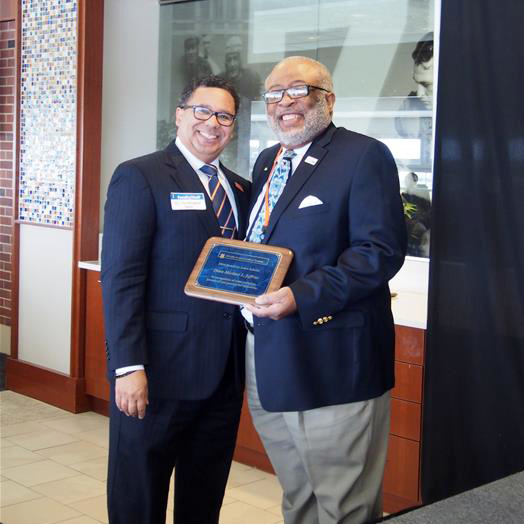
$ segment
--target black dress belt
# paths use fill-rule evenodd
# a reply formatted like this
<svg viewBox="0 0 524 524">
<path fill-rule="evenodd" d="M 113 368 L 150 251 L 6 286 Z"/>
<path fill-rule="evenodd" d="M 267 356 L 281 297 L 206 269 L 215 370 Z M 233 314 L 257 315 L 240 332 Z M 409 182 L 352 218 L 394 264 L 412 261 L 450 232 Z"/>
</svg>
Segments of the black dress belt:
<svg viewBox="0 0 524 524">
<path fill-rule="evenodd" d="M 254 334 L 254 329 L 252 325 L 245 319 L 244 318 L 244 323 L 247 330 L 252 334 Z"/>
</svg>

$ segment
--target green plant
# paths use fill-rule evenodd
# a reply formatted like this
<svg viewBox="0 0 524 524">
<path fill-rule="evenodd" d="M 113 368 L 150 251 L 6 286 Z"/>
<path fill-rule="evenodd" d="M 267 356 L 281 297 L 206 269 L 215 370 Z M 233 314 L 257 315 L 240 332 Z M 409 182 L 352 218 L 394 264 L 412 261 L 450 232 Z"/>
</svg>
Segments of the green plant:
<svg viewBox="0 0 524 524">
<path fill-rule="evenodd" d="M 403 206 L 404 214 L 408 219 L 412 219 L 417 210 L 417 208 L 416 204 L 411 203 L 404 200 L 403 201 Z"/>
</svg>

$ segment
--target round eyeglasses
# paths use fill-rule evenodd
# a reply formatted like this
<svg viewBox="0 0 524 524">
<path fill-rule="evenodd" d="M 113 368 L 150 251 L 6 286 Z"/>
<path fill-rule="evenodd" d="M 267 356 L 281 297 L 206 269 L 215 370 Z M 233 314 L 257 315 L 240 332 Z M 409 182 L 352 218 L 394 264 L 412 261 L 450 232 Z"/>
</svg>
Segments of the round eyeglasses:
<svg viewBox="0 0 524 524">
<path fill-rule="evenodd" d="M 219 124 L 223 126 L 229 127 L 235 122 L 236 116 L 226 112 L 215 112 L 208 108 L 204 106 L 196 105 L 180 105 L 179 107 L 182 109 L 192 109 L 194 117 L 199 120 L 203 121 L 207 121 L 213 116 L 215 116 Z"/>
<path fill-rule="evenodd" d="M 330 91 L 321 87 L 310 85 L 296 85 L 298 86 L 293 86 L 283 89 L 267 91 L 262 95 L 264 100 L 266 104 L 276 103 L 281 101 L 283 99 L 285 92 L 290 98 L 295 99 L 305 97 L 309 95 L 311 89 L 315 89 L 324 91 L 329 93 Z"/>
</svg>

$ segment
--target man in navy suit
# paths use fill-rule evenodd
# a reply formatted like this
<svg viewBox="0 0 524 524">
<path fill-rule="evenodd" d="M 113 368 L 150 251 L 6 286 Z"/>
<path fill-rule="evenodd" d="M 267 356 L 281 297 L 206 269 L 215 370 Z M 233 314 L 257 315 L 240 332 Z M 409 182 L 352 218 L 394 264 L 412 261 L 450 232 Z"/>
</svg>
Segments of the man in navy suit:
<svg viewBox="0 0 524 524">
<path fill-rule="evenodd" d="M 361 524 L 381 515 L 381 486 L 386 455 L 390 407 L 390 391 L 394 384 L 394 331 L 388 283 L 404 262 L 406 236 L 397 170 L 391 154 L 380 141 L 332 125 L 335 96 L 330 73 L 321 63 L 305 57 L 289 57 L 275 66 L 264 84 L 267 120 L 281 143 L 262 152 L 254 165 L 251 209 L 247 240 L 291 248 L 295 255 L 281 290 L 261 296 L 243 312 L 248 322 L 246 377 L 249 404 L 253 419 L 284 490 L 282 508 L 286 524 Z"/>
<path fill-rule="evenodd" d="M 110 439 L 108 481 L 108 511 L 110 524 L 164 524 L 170 479 L 175 466 L 175 516 L 177 524 L 217 524 L 234 447 L 242 402 L 245 333 L 239 313 L 234 306 L 191 298 L 184 294 L 184 286 L 206 240 L 211 236 L 244 237 L 250 184 L 219 163 L 218 157 L 231 138 L 239 99 L 232 85 L 220 78 L 211 76 L 196 81 L 183 92 L 176 110 L 177 138 L 164 150 L 123 163 L 115 171 L 108 190 L 102 253 L 102 279 L 108 366 L 111 383 Z"/>
</svg>

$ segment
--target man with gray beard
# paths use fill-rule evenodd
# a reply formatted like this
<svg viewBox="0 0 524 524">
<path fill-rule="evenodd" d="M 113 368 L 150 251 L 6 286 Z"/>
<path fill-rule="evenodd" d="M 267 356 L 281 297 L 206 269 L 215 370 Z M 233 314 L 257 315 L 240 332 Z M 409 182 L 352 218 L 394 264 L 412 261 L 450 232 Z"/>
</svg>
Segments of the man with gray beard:
<svg viewBox="0 0 524 524">
<path fill-rule="evenodd" d="M 281 143 L 262 152 L 254 165 L 250 221 L 246 240 L 290 248 L 295 255 L 281 290 L 257 297 L 256 304 L 243 310 L 248 330 L 246 363 L 248 400 L 253 420 L 283 488 L 282 510 L 286 524 L 362 524 L 382 515 L 381 490 L 389 429 L 390 391 L 394 384 L 394 331 L 388 282 L 402 266 L 406 248 L 406 235 L 396 165 L 388 149 L 379 141 L 332 125 L 335 97 L 330 73 L 320 62 L 304 57 L 290 57 L 277 64 L 264 83 L 267 120 Z"/>
</svg>

